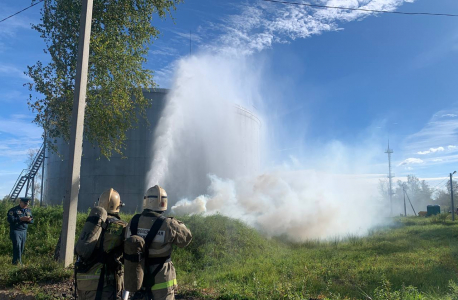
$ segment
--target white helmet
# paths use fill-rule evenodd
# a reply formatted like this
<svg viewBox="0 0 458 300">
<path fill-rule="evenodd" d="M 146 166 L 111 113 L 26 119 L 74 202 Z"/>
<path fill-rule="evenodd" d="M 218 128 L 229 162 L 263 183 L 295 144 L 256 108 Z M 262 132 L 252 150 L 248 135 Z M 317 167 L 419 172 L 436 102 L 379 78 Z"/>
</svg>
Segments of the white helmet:
<svg viewBox="0 0 458 300">
<path fill-rule="evenodd" d="M 110 188 L 110 189 L 103 192 L 100 196 L 98 200 L 98 206 L 103 207 L 107 212 L 108 213 L 119 213 L 120 207 L 125 205 L 121 201 L 120 196 L 118 192 L 112 188 Z"/>
<path fill-rule="evenodd" d="M 167 194 L 165 190 L 161 187 L 159 185 L 155 185 L 147 190 L 146 194 L 144 197 L 143 205 L 143 209 L 149 209 L 155 211 L 166 211 L 167 209 Z"/>
</svg>

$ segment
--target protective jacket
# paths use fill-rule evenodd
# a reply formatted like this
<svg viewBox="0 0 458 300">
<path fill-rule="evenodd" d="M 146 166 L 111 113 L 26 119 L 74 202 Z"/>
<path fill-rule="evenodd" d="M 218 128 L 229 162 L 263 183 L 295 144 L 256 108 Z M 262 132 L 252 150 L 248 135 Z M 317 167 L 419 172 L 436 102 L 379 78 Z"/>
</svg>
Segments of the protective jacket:
<svg viewBox="0 0 458 300">
<path fill-rule="evenodd" d="M 10 209 L 7 214 L 7 219 L 10 225 L 10 231 L 26 231 L 28 227 L 28 224 L 33 224 L 34 220 L 33 219 L 29 222 L 26 222 L 20 221 L 20 218 L 25 216 L 32 217 L 32 213 L 30 209 L 28 208 L 22 208 L 18 205 Z"/>
<path fill-rule="evenodd" d="M 28 225 L 34 223 L 33 219 L 29 222 L 25 222 L 20 220 L 21 217 L 32 217 L 32 211 L 28 208 L 22 208 L 18 205 L 10 209 L 7 213 L 7 219 L 10 225 L 10 238 L 12 242 L 13 246 L 13 252 L 12 265 L 22 264 L 22 253 L 24 252 L 27 233 Z"/>
<path fill-rule="evenodd" d="M 79 299 L 96 299 L 98 289 L 102 289 L 99 293 L 99 299 L 119 299 L 123 288 L 123 275 L 122 264 L 123 242 L 125 234 L 125 228 L 128 224 L 121 220 L 118 214 L 109 214 L 106 221 L 106 226 L 97 243 L 96 248 L 90 258 L 84 261 L 79 258 L 76 271 L 77 285 L 78 295 Z"/>
<path fill-rule="evenodd" d="M 149 274 L 158 273 L 152 278 L 148 278 L 148 272 L 145 273 L 145 277 L 143 283 L 144 286 L 151 286 L 152 299 L 172 299 L 177 286 L 176 274 L 175 269 L 171 260 L 172 248 L 173 243 L 179 247 L 185 247 L 191 242 L 192 238 L 190 230 L 180 221 L 172 217 L 167 217 L 163 222 L 157 234 L 152 241 L 148 250 L 147 268 L 150 270 Z M 138 220 L 137 235 L 145 239 L 153 224 L 162 214 L 146 209 L 142 213 Z M 126 230 L 126 239 L 132 235 L 131 228 L 132 219 Z M 131 274 L 125 274 L 126 280 L 131 280 Z"/>
</svg>

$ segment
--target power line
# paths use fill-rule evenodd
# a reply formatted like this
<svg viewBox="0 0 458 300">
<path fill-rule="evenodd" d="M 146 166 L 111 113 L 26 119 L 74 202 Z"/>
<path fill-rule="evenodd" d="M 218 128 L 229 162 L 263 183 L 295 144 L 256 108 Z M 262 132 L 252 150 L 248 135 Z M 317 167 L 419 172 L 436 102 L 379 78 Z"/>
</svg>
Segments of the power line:
<svg viewBox="0 0 458 300">
<path fill-rule="evenodd" d="M 430 189 L 434 190 L 441 185 L 444 184 L 445 181 L 449 179 L 450 178 L 446 178 L 444 179 L 437 184 L 432 188 Z M 446 185 L 449 183 L 445 183 Z"/>
<path fill-rule="evenodd" d="M 342 7 L 322 5 L 305 3 L 298 2 L 294 2 L 275 0 L 264 0 L 262 1 L 269 2 L 297 5 L 312 7 L 323 8 L 341 9 L 345 10 L 360 11 L 370 12 L 383 13 L 399 14 L 408 15 L 420 15 L 437 16 L 458 17 L 458 14 L 433 13 L 425 12 L 404 12 L 396 11 L 376 10 L 360 8 L 356 8 Z"/>
<path fill-rule="evenodd" d="M 0 19 L 0 23 L 20 13 L 40 3 L 44 1 L 45 0 L 39 0 L 39 1 L 19 11 L 1 20 Z"/>
</svg>

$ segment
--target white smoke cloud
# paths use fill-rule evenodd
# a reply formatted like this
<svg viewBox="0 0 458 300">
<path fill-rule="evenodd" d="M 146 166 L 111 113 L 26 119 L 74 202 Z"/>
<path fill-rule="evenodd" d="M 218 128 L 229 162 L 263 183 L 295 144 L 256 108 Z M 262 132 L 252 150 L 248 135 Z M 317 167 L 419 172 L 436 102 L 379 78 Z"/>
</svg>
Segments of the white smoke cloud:
<svg viewBox="0 0 458 300">
<path fill-rule="evenodd" d="M 202 54 L 179 61 L 173 88 L 168 97 L 168 101 L 155 134 L 154 155 L 147 181 L 148 186 L 159 184 L 167 190 L 171 207 L 175 214 L 191 214 L 196 213 L 211 214 L 218 213 L 242 220 L 269 236 L 284 235 L 295 241 L 311 238 L 325 238 L 349 233 L 364 234 L 370 227 L 383 221 L 377 187 L 379 176 L 354 176 L 367 170 L 375 153 L 382 151 L 367 142 L 364 148 L 353 149 L 335 140 L 323 146 L 313 159 L 313 165 L 294 156 L 280 166 L 262 164 L 264 154 L 279 147 L 275 141 L 266 144 L 264 134 L 275 130 L 269 121 L 270 117 L 252 107 L 251 103 L 261 103 L 262 93 L 269 93 L 260 89 L 261 74 L 259 65 L 247 58 L 221 57 L 217 55 Z M 245 115 L 239 116 L 243 111 L 234 104 L 248 108 L 257 114 L 261 120 L 260 124 Z"/>
<path fill-rule="evenodd" d="M 339 169 L 354 174 L 370 165 L 373 144 L 364 149 L 351 149 L 335 141 L 330 143 L 311 167 L 297 159 L 293 160 L 293 165 L 304 170 L 260 164 L 268 149 L 279 149 L 275 141 L 265 144 L 265 133 L 271 131 L 268 113 L 260 118 L 266 121 L 258 123 L 249 118 L 238 116 L 244 109 L 235 109 L 235 103 L 262 116 L 263 99 L 270 92 L 262 89 L 262 65 L 252 63 L 251 55 L 270 47 L 275 43 L 286 43 L 299 38 L 305 38 L 328 31 L 341 30 L 339 23 L 362 19 L 374 13 L 333 9 L 312 9 L 300 6 L 275 4 L 258 1 L 243 6 L 240 14 L 227 17 L 224 24 L 213 26 L 219 30 L 212 42 L 204 46 L 198 54 L 178 61 L 171 91 L 159 125 L 156 130 L 153 148 L 154 156 L 146 185 L 161 184 L 167 190 L 174 214 L 202 213 L 207 214 L 219 213 L 243 220 L 270 236 L 285 235 L 294 240 L 299 241 L 309 238 L 323 238 L 351 233 L 364 234 L 370 228 L 383 220 L 383 214 L 377 199 L 376 181 L 370 181 L 367 176 L 338 175 Z M 379 10 L 393 10 L 407 1 L 397 0 L 336 1 L 321 1 L 325 5 L 339 5 Z M 364 154 L 357 158 L 351 155 L 356 150 Z"/>
<path fill-rule="evenodd" d="M 374 218 L 382 209 L 382 204 L 371 198 L 376 204 L 367 205 L 371 189 L 360 179 L 354 177 L 322 173 L 311 170 L 294 171 L 282 170 L 277 170 L 254 177 L 234 180 L 222 179 L 210 174 L 211 184 L 208 189 L 208 194 L 202 195 L 191 201 L 185 199 L 178 202 L 172 209 L 175 214 L 186 213 L 191 214 L 198 213 L 213 214 L 218 213 L 231 217 L 235 216 L 258 229 L 269 236 L 285 235 L 293 241 L 330 237 L 348 234 L 366 234 L 369 227 L 382 223 L 383 217 Z M 332 182 L 332 188 L 328 182 Z"/>
</svg>

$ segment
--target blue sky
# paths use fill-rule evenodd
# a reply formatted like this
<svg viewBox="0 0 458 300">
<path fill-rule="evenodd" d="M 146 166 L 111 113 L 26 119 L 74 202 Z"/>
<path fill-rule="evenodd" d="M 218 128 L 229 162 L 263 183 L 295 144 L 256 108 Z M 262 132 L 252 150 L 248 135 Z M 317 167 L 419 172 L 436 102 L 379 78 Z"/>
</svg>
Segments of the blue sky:
<svg viewBox="0 0 458 300">
<path fill-rule="evenodd" d="M 260 86 L 265 90 L 263 108 L 277 149 L 272 149 L 269 159 L 274 165 L 286 161 L 299 161 L 302 167 L 312 166 L 317 161 L 340 157 L 350 164 L 364 156 L 371 157 L 361 172 L 373 174 L 387 173 L 386 156 L 384 152 L 388 138 L 393 149 L 393 170 L 398 178 L 412 173 L 433 183 L 458 168 L 458 108 L 457 104 L 458 18 L 444 17 L 396 15 L 305 8 L 257 1 L 209 1 L 188 1 L 177 6 L 173 22 L 169 20 L 156 22 L 163 35 L 151 46 L 147 66 L 155 71 L 160 87 L 169 87 L 175 61 L 190 54 L 189 32 L 192 31 L 192 50 L 194 54 L 204 51 L 245 57 L 251 66 L 258 66 L 262 73 Z M 27 107 L 28 91 L 23 85 L 29 80 L 21 73 L 38 60 L 47 61 L 47 56 L 43 53 L 44 43 L 30 25 L 39 21 L 41 4 L 30 9 L 0 24 L 0 169 L 0 195 L 8 194 L 19 173 L 25 166 L 27 149 L 38 148 L 41 142 L 41 130 L 31 123 L 34 115 Z M 458 2 L 454 0 L 431 1 L 427 0 L 324 0 L 311 2 L 336 6 L 355 7 L 362 6 L 375 9 L 458 14 Z M 0 0 L 1 19 L 29 5 L 23 1 Z"/>
</svg>

